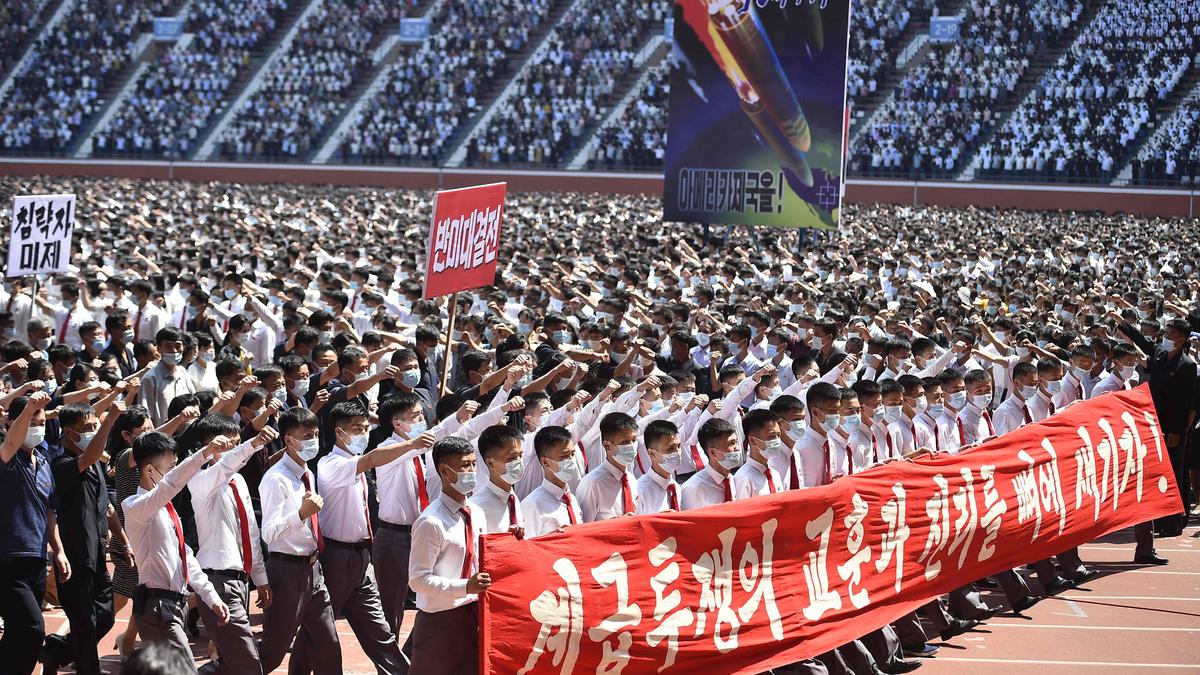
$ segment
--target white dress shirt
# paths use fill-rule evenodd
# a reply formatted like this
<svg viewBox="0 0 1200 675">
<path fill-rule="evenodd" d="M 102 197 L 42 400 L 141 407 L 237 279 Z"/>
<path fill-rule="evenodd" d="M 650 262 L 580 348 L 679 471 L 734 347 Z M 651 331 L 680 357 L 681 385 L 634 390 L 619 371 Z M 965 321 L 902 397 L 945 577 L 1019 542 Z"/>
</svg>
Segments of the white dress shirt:
<svg viewBox="0 0 1200 675">
<path fill-rule="evenodd" d="M 641 476 L 637 482 L 637 489 L 636 514 L 653 514 L 675 510 L 672 506 L 672 492 L 674 496 L 674 503 L 681 506 L 680 487 L 674 480 L 673 476 L 664 477 L 652 469 Z"/>
<path fill-rule="evenodd" d="M 799 439 L 795 439 L 794 445 L 785 452 L 768 457 L 768 465 L 776 471 L 783 481 L 783 489 L 798 489 L 804 485 L 804 473 L 799 454 L 796 449 Z M 785 426 L 785 433 L 790 433 Z"/>
<path fill-rule="evenodd" d="M 316 488 L 311 472 L 294 461 L 286 453 L 276 464 L 268 469 L 260 483 L 260 494 L 263 521 L 262 532 L 268 551 L 305 557 L 317 551 L 317 542 L 307 519 L 300 519 L 299 511 L 306 489 L 304 476 L 312 490 Z"/>
<path fill-rule="evenodd" d="M 805 487 L 816 487 L 827 483 L 827 459 L 826 436 L 816 425 L 809 425 L 804 435 L 795 445 L 794 449 L 800 458 L 802 478 Z"/>
<path fill-rule="evenodd" d="M 601 465 L 591 470 L 580 482 L 576 495 L 581 507 L 584 522 L 610 519 L 623 515 L 626 511 L 624 504 L 622 485 L 622 475 L 628 484 L 632 503 L 636 506 L 637 498 L 637 485 L 634 476 L 627 470 L 621 470 L 606 459 Z"/>
<path fill-rule="evenodd" d="M 406 453 L 392 461 L 376 468 L 377 491 L 379 504 L 379 517 L 382 521 L 396 525 L 412 525 L 420 514 L 420 490 L 423 483 L 426 488 L 425 475 L 429 466 L 426 462 L 426 456 L 432 450 L 417 448 Z M 402 443 L 408 440 L 394 433 L 384 444 Z M 430 497 L 426 491 L 426 499 L 432 501 L 436 496 Z"/>
<path fill-rule="evenodd" d="M 367 507 L 368 490 L 365 474 L 358 471 L 359 455 L 351 453 L 336 445 L 333 450 L 318 462 L 317 480 L 318 492 L 325 502 L 319 513 L 319 521 L 322 535 L 325 539 L 354 544 L 369 538 L 371 534 L 369 527 Z"/>
<path fill-rule="evenodd" d="M 237 473 L 258 450 L 252 443 L 246 442 L 238 447 L 223 454 L 218 462 L 198 472 L 188 483 L 193 506 L 198 538 L 201 544 L 197 559 L 202 569 L 243 571 L 249 575 L 257 587 L 268 584 L 261 548 L 259 531 L 245 479 Z M 244 568 L 238 501 L 239 497 L 246 515 L 252 559 L 252 571 Z"/>
<path fill-rule="evenodd" d="M 969 403 L 959 414 L 963 422 L 962 428 L 968 439 L 964 447 L 980 444 L 997 434 L 995 423 L 990 412 L 977 406 L 973 403 Z"/>
<path fill-rule="evenodd" d="M 504 490 L 489 479 L 486 483 L 478 484 L 470 500 L 483 511 L 487 522 L 487 532 L 498 533 L 508 532 L 512 525 L 525 526 L 519 502 L 516 495 L 511 488 Z"/>
<path fill-rule="evenodd" d="M 1136 375 L 1128 382 L 1122 379 L 1117 372 L 1112 372 L 1099 381 L 1093 389 L 1092 394 L 1093 398 L 1110 392 L 1127 390 L 1137 386 Z"/>
<path fill-rule="evenodd" d="M 956 455 L 966 444 L 967 430 L 959 412 L 954 411 L 950 406 L 946 406 L 944 413 L 939 419 L 939 427 L 945 430 L 941 451 Z"/>
<path fill-rule="evenodd" d="M 478 571 L 479 553 L 478 538 L 487 533 L 485 517 L 481 510 L 469 500 L 461 504 L 445 494 L 440 494 L 422 514 L 413 525 L 409 565 L 409 585 L 417 594 L 416 606 L 423 612 L 436 612 L 448 610 L 475 602 L 479 596 L 467 593 L 467 579 Z M 466 542 L 468 537 L 472 537 L 474 556 L 465 574 L 463 568 L 467 553 Z M 462 512 L 470 513 L 471 527 L 469 533 Z"/>
<path fill-rule="evenodd" d="M 1019 396 L 1014 395 L 1008 399 L 997 408 L 993 420 L 993 424 L 997 435 L 1002 435 L 1010 432 L 1033 420 L 1032 414 L 1027 405 Z"/>
<path fill-rule="evenodd" d="M 135 332 L 135 341 L 146 339 L 154 341 L 158 331 L 169 324 L 169 318 L 164 311 L 152 302 L 148 301 L 141 307 L 134 307 L 130 312 L 132 325 Z"/>
<path fill-rule="evenodd" d="M 1048 396 L 1039 389 L 1039 392 L 1027 402 L 1028 407 L 1033 421 L 1036 422 L 1041 421 L 1055 414 L 1059 408 Z"/>
<path fill-rule="evenodd" d="M 525 524 L 525 538 L 537 537 L 557 530 L 562 527 L 584 522 L 578 502 L 570 492 L 546 479 L 521 501 L 522 518 Z"/>
<path fill-rule="evenodd" d="M 150 492 L 139 486 L 137 493 L 125 499 L 122 503 L 128 537 L 133 547 L 139 574 L 139 584 L 152 588 L 180 593 L 186 593 L 183 564 L 187 565 L 187 586 L 197 593 L 206 605 L 212 607 L 220 602 L 220 598 L 202 570 L 190 548 L 185 545 L 186 562 L 180 561 L 180 541 L 174 524 L 166 508 L 171 499 L 183 489 L 205 461 L 204 453 L 196 452 L 167 473 Z"/>
<path fill-rule="evenodd" d="M 680 488 L 681 507 L 685 510 L 725 503 L 732 500 L 726 498 L 726 484 L 732 476 L 722 476 L 710 464 L 690 478 Z M 732 496 L 732 483 L 728 483 L 729 491 Z"/>
<path fill-rule="evenodd" d="M 772 468 L 752 458 L 748 458 L 746 462 L 731 476 L 733 495 L 734 499 L 745 499 L 757 496 L 773 494 L 782 490 L 783 481 L 779 474 Z"/>
<path fill-rule="evenodd" d="M 942 426 L 938 419 L 933 416 L 926 410 L 916 415 L 914 419 L 915 424 L 919 427 L 919 437 L 927 439 L 928 443 L 927 447 L 937 452 L 941 452 L 944 448 L 946 439 L 947 431 L 944 431 Z"/>
</svg>

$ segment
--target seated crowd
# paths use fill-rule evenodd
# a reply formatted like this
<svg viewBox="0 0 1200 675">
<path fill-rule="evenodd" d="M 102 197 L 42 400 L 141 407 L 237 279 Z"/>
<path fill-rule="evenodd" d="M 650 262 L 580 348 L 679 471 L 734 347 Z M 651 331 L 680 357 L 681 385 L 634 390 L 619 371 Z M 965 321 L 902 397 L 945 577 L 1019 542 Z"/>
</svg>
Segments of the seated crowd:
<svg viewBox="0 0 1200 675">
<path fill-rule="evenodd" d="M 477 600 L 505 570 L 482 571 L 473 553 L 476 534 L 507 532 L 530 538 L 617 516 L 684 509 L 823 485 L 841 476 L 931 454 L 956 454 L 1082 401 L 1150 381 L 1166 446 L 1189 509 L 1199 434 L 1195 431 L 1200 229 L 1130 216 L 846 205 L 842 229 L 814 243 L 793 230 L 730 228 L 708 241 L 699 225 L 662 226 L 660 202 L 648 196 L 510 194 L 494 285 L 460 293 L 452 331 L 447 298 L 421 298 L 428 193 L 351 188 L 6 178 L 0 183 L 9 194 L 76 193 L 80 201 L 73 268 L 36 288 L 18 276 L 0 291 L 0 405 L 7 425 L 0 460 L 39 476 L 0 471 L 4 526 L 0 583 L 23 599 L 3 605 L 2 663 L 20 675 L 31 672 L 44 638 L 38 604 L 49 564 L 61 583 L 83 573 L 107 590 L 111 557 L 117 607 L 134 602 L 121 645 L 132 650 L 135 635 L 190 667 L 188 592 L 222 669 L 270 673 L 291 649 L 290 672 L 341 673 L 343 647 L 353 641 L 384 672 L 476 672 Z M 887 625 L 795 666 L 804 674 L 909 672 L 937 645 L 1008 609 L 1018 612 L 1096 575 L 1072 549 L 995 577 L 991 595 L 969 583 Z M 96 641 L 113 627 L 113 598 L 99 592 L 62 594 L 72 633 L 47 637 L 41 657 L 48 671 L 70 662 L 96 673 Z M 1146 522 L 1129 557 L 1140 564 L 1164 564 Z M 410 646 L 397 639 L 411 589 L 417 598 Z M 106 523 L 90 548 L 81 529 L 57 525 L 90 518 Z M 1179 536 L 1183 517 L 1156 520 L 1160 536 Z M 1180 364 L 1168 384 L 1156 379 L 1165 361 Z"/>
</svg>

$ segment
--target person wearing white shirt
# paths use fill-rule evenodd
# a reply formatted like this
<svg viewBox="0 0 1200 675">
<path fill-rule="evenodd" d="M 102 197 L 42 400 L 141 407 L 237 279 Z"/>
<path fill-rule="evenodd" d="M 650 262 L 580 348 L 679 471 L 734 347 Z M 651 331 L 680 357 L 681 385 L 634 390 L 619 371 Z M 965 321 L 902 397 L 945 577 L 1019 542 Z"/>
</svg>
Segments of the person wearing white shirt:
<svg viewBox="0 0 1200 675">
<path fill-rule="evenodd" d="M 151 300 L 152 288 L 149 282 L 144 280 L 136 280 L 130 284 L 130 292 L 134 301 L 134 309 L 130 311 L 135 342 L 144 339 L 153 339 L 160 329 L 168 325 L 170 320 L 166 313 Z"/>
<path fill-rule="evenodd" d="M 12 317 L 13 326 L 10 338 L 24 341 L 28 341 L 28 324 L 32 316 L 34 304 L 31 294 L 25 288 L 25 282 L 18 277 L 4 283 L 9 287 L 0 301 L 0 305 Z"/>
<path fill-rule="evenodd" d="M 1075 346 L 1072 350 L 1069 359 L 1070 368 L 1064 375 L 1062 379 L 1062 390 L 1055 399 L 1055 403 L 1060 407 L 1064 407 L 1075 400 L 1085 400 L 1092 397 L 1092 391 L 1098 380 L 1092 376 L 1091 371 L 1096 362 L 1096 352 L 1092 347 L 1080 344 Z"/>
<path fill-rule="evenodd" d="M 266 471 L 260 483 L 262 511 L 262 535 L 269 552 L 266 571 L 273 597 L 270 605 L 264 609 L 263 636 L 258 650 L 263 672 L 270 672 L 279 666 L 295 638 L 295 649 L 305 649 L 313 673 L 324 675 L 340 674 L 342 670 L 341 652 L 328 592 L 318 554 L 324 546 L 318 515 L 324 500 L 317 494 L 315 480 L 306 466 L 319 452 L 319 424 L 316 416 L 305 407 L 289 409 L 280 416 L 279 431 L 283 438 L 284 456 Z"/>
<path fill-rule="evenodd" d="M 962 375 L 955 371 L 947 369 L 939 378 L 943 394 L 943 412 L 939 422 L 939 426 L 949 431 L 944 437 L 944 443 L 941 451 L 952 454 L 957 454 L 968 446 L 965 424 L 963 418 L 963 411 L 969 404 L 969 398 Z"/>
<path fill-rule="evenodd" d="M 197 339 L 197 349 L 196 356 L 192 363 L 187 366 L 187 373 L 192 379 L 198 391 L 217 391 L 219 387 L 216 371 L 216 354 L 213 341 L 210 335 L 202 333 L 196 333 Z"/>
<path fill-rule="evenodd" d="M 686 481 L 680 490 L 681 507 L 685 510 L 730 502 L 734 500 L 731 472 L 737 469 L 744 461 L 734 426 L 722 418 L 713 418 L 703 423 L 698 433 L 698 442 L 705 454 L 706 466 Z"/>
<path fill-rule="evenodd" d="M 484 513 L 488 532 L 494 533 L 509 532 L 522 539 L 524 535 L 524 524 L 518 498 L 512 488 L 524 472 L 522 435 L 515 429 L 506 425 L 493 425 L 484 430 L 478 441 L 478 449 L 487 470 L 485 482 L 477 486 L 470 499 Z"/>
<path fill-rule="evenodd" d="M 334 428 L 335 447 L 318 462 L 317 473 L 318 492 L 325 503 L 319 514 L 319 523 L 325 546 L 319 555 L 333 612 L 347 620 L 365 654 L 384 672 L 399 672 L 403 661 L 396 639 L 385 619 L 371 564 L 371 549 L 374 538 L 368 508 L 367 471 L 401 456 L 414 447 L 412 442 L 378 448 L 366 455 L 361 454 L 367 447 L 369 426 L 368 411 L 355 401 L 344 401 L 335 405 L 330 412 L 330 422 Z M 311 656 L 305 648 L 293 651 L 292 663 L 304 673 Z"/>
<path fill-rule="evenodd" d="M 637 424 L 632 416 L 619 412 L 606 414 L 599 426 L 604 453 L 602 462 L 591 470 L 580 482 L 576 492 L 585 522 L 604 520 L 635 513 L 637 496 L 636 482 L 630 470 L 635 460 L 637 451 Z"/>
<path fill-rule="evenodd" d="M 849 388 L 841 390 L 840 413 L 840 423 L 838 428 L 830 435 L 832 439 L 829 471 L 833 478 L 844 475 L 852 475 L 869 468 L 876 463 L 876 453 L 871 431 L 872 418 L 864 422 L 863 411 L 857 392 Z"/>
<path fill-rule="evenodd" d="M 1099 381 L 1092 391 L 1092 397 L 1115 391 L 1129 390 L 1138 385 L 1137 365 L 1139 361 L 1138 353 L 1133 346 L 1125 343 L 1117 343 L 1113 348 L 1111 356 L 1114 366 L 1113 371 Z"/>
<path fill-rule="evenodd" d="M 681 507 L 680 494 L 680 486 L 675 482 L 674 472 L 679 468 L 682 457 L 679 429 L 675 424 L 667 420 L 657 420 L 647 425 L 643 433 L 643 438 L 650 464 L 650 470 L 644 473 L 637 481 L 637 494 L 636 513 L 641 514 L 651 514 L 669 511 L 679 511 Z"/>
<path fill-rule="evenodd" d="M 965 433 L 966 439 L 959 451 L 982 443 L 996 435 L 995 423 L 989 409 L 992 399 L 992 390 L 991 379 L 985 370 L 977 369 L 966 373 L 963 377 L 969 404 L 959 412 L 962 423 L 961 431 Z"/>
<path fill-rule="evenodd" d="M 159 432 L 149 432 L 134 439 L 133 455 L 141 473 L 138 492 L 122 501 L 126 532 L 138 564 L 139 584 L 135 594 L 133 611 L 144 644 L 163 643 L 185 656 L 188 663 L 192 662 L 191 650 L 184 629 L 187 589 L 191 588 L 203 603 L 209 606 L 220 624 L 229 619 L 229 612 L 184 541 L 182 526 L 171 500 L 199 470 L 202 465 L 233 446 L 234 442 L 221 436 L 177 465 L 176 445 L 172 438 Z"/>
<path fill-rule="evenodd" d="M 797 441 L 795 449 L 799 456 L 804 487 L 814 487 L 827 484 L 831 479 L 828 463 L 832 447 L 831 441 L 828 435 L 840 425 L 841 396 L 836 386 L 825 382 L 819 382 L 810 388 L 807 395 L 807 406 L 809 418 L 806 432 L 802 438 Z"/>
<path fill-rule="evenodd" d="M 924 429 L 932 444 L 927 447 L 937 453 L 945 451 L 950 442 L 953 429 L 942 419 L 945 411 L 944 396 L 940 380 L 933 378 L 924 379 L 924 389 L 926 404 L 925 409 L 914 417 L 914 422 Z"/>
<path fill-rule="evenodd" d="M 780 437 L 788 451 L 768 457 L 768 463 L 782 478 L 785 490 L 797 489 L 803 485 L 803 480 L 799 456 L 796 451 L 796 445 L 807 431 L 807 422 L 805 416 L 805 407 L 803 401 L 795 396 L 785 394 L 773 400 L 770 410 L 779 417 Z"/>
<path fill-rule="evenodd" d="M 229 610 L 225 624 L 202 602 L 197 608 L 218 649 L 220 661 L 216 672 L 241 673 L 260 671 L 258 649 L 250 625 L 249 582 L 254 581 L 261 606 L 270 606 L 272 593 L 268 581 L 262 555 L 259 531 L 245 479 L 237 473 L 253 454 L 277 439 L 277 431 L 267 426 L 254 438 L 223 454 L 219 460 L 196 474 L 188 483 L 200 545 L 197 561 Z M 211 416 L 229 423 L 224 436 L 236 438 L 239 430 L 230 418 Z M 206 434 L 201 439 L 202 444 L 209 442 Z"/>
<path fill-rule="evenodd" d="M 579 459 L 571 434 L 566 428 L 558 426 L 548 426 L 538 430 L 534 435 L 533 444 L 543 475 L 543 482 L 531 491 L 521 502 L 521 507 L 526 537 L 537 537 L 583 522 L 580 505 L 570 490 L 570 483 L 579 478 Z"/>
<path fill-rule="evenodd" d="M 777 471 L 769 466 L 769 458 L 787 454 L 789 450 L 780 438 L 779 417 L 769 410 L 758 409 L 749 411 L 742 419 L 742 429 L 746 440 L 747 460 L 731 477 L 733 494 L 734 499 L 743 499 L 780 492 L 785 489 L 782 477 Z"/>
<path fill-rule="evenodd" d="M 1061 408 L 1057 401 L 1058 395 L 1062 393 L 1064 376 L 1061 362 L 1056 359 L 1042 359 L 1036 363 L 1038 374 L 1038 393 L 1027 402 L 1034 422 L 1041 421 L 1057 413 Z"/>
<path fill-rule="evenodd" d="M 39 296 L 34 298 L 35 302 L 47 316 L 53 320 L 56 342 L 62 344 L 66 344 L 76 351 L 80 350 L 83 345 L 79 332 L 80 325 L 93 320 L 92 313 L 79 301 L 79 288 L 72 285 L 64 285 L 61 290 L 61 296 L 62 304 L 53 304 Z"/>
<path fill-rule="evenodd" d="M 1038 394 L 1038 371 L 1036 365 L 1029 363 L 1019 363 L 1013 370 L 1014 391 L 1012 396 L 1004 401 L 996 410 L 994 418 L 994 427 L 998 435 L 1003 435 L 1034 421 L 1030 405 L 1030 401 Z"/>
<path fill-rule="evenodd" d="M 448 437 L 435 443 L 432 450 L 433 465 L 440 477 L 443 488 L 441 493 L 414 523 L 409 570 L 410 585 L 417 595 L 417 612 L 412 633 L 412 655 L 410 672 L 474 673 L 478 671 L 478 598 L 491 584 L 490 574 L 479 572 L 479 538 L 487 532 L 484 513 L 466 497 L 474 491 L 477 473 L 475 449 L 469 441 L 458 437 Z"/>
</svg>

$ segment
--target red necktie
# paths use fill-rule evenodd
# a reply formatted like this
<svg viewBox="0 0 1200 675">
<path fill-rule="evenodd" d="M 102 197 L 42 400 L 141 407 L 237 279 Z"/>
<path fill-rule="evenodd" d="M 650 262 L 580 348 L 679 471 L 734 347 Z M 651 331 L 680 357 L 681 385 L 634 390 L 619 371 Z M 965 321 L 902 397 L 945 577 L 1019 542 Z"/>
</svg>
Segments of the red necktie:
<svg viewBox="0 0 1200 675">
<path fill-rule="evenodd" d="M 134 320 L 134 339 L 135 343 L 139 338 L 140 332 L 140 320 L 142 316 L 142 311 L 143 310 L 139 309 Z"/>
<path fill-rule="evenodd" d="M 668 503 L 672 511 L 679 511 L 680 507 L 678 493 L 678 485 L 672 481 L 667 486 Z"/>
<path fill-rule="evenodd" d="M 1022 403 L 1023 416 L 1025 424 L 1029 424 L 1033 422 L 1030 412 L 1026 403 Z"/>
<path fill-rule="evenodd" d="M 724 493 L 724 501 L 729 502 L 733 501 L 731 486 L 731 476 L 727 475 L 723 481 Z"/>
<path fill-rule="evenodd" d="M 965 437 L 965 432 L 961 417 L 956 419 L 956 422 L 960 437 L 960 445 L 965 447 L 967 444 Z"/>
<path fill-rule="evenodd" d="M 420 510 L 423 511 L 428 507 L 429 499 L 426 483 L 423 471 L 423 465 L 419 455 L 413 458 L 413 462 L 416 474 L 418 502 Z"/>
<path fill-rule="evenodd" d="M 926 413 L 927 418 L 932 422 L 933 438 L 935 446 L 935 452 L 940 453 L 940 441 L 939 437 L 937 421 Z"/>
<path fill-rule="evenodd" d="M 645 470 L 639 453 L 635 453 L 635 459 L 638 470 L 640 473 L 644 474 Z"/>
<path fill-rule="evenodd" d="M 70 319 L 70 311 L 68 308 L 67 314 L 62 323 L 61 328 L 59 332 L 59 344 L 66 344 L 66 337 Z"/>
<path fill-rule="evenodd" d="M 877 440 L 874 435 L 873 431 L 870 432 L 872 446 L 873 456 L 873 460 L 875 463 L 879 463 L 878 451 L 878 447 Z"/>
<path fill-rule="evenodd" d="M 313 513 L 309 519 L 310 523 L 310 527 L 317 544 L 318 552 L 323 552 L 324 548 L 324 542 L 321 533 L 317 513 Z M 303 483 L 307 491 L 312 492 L 311 480 L 307 471 L 302 477 Z"/>
<path fill-rule="evenodd" d="M 166 505 L 166 509 L 174 527 L 179 546 L 179 554 L 183 573 L 185 589 L 190 582 L 186 556 L 186 547 L 181 524 L 172 502 L 168 501 Z"/>
<path fill-rule="evenodd" d="M 990 436 L 994 436 L 995 432 L 993 424 L 990 415 L 987 411 L 983 411 L 982 416 L 988 428 Z"/>
<path fill-rule="evenodd" d="M 823 484 L 828 484 L 831 482 L 833 474 L 833 468 L 832 464 L 833 460 L 829 442 L 826 440 L 823 445 L 823 448 L 826 459 L 826 472 Z"/>
<path fill-rule="evenodd" d="M 573 525 L 577 524 L 577 519 L 574 508 L 570 499 L 568 493 L 564 492 L 562 496 L 562 501 L 566 507 L 570 524 Z"/>
<path fill-rule="evenodd" d="M 180 330 L 185 330 L 186 326 L 187 316 L 187 311 L 186 306 L 181 310 L 181 319 L 179 325 Z"/>
<path fill-rule="evenodd" d="M 1049 415 L 1053 416 L 1056 412 L 1056 408 L 1052 401 L 1049 401 L 1048 404 Z"/>
<path fill-rule="evenodd" d="M 585 467 L 585 473 L 590 471 L 587 455 L 584 445 L 581 440 L 577 444 L 581 455 L 582 455 Z"/>
<path fill-rule="evenodd" d="M 252 572 L 253 562 L 247 510 L 237 487 L 235 480 L 230 480 L 229 485 L 232 491 L 238 517 L 242 552 L 243 571 L 248 575 Z"/>
<path fill-rule="evenodd" d="M 373 543 L 373 530 L 369 510 L 369 503 L 368 488 L 365 474 L 359 474 L 362 491 L 362 495 L 364 512 L 364 517 L 367 525 L 368 533 L 368 537 Z"/>
<path fill-rule="evenodd" d="M 627 472 L 623 472 L 621 479 L 621 488 L 623 504 L 623 513 L 631 513 L 635 510 Z"/>
<path fill-rule="evenodd" d="M 791 482 L 791 489 L 798 489 L 802 487 L 800 481 L 797 461 L 794 449 L 791 454 L 789 466 L 789 474 Z"/>
<path fill-rule="evenodd" d="M 463 516 L 465 527 L 465 545 L 466 553 L 463 564 L 462 573 L 462 578 L 470 578 L 474 560 L 475 552 L 475 548 L 474 535 L 470 513 L 467 509 L 461 508 L 459 511 Z"/>
<path fill-rule="evenodd" d="M 698 444 L 693 444 L 690 448 L 691 457 L 692 457 L 696 471 L 703 469 L 705 465 L 703 459 L 702 454 L 700 453 Z"/>
<path fill-rule="evenodd" d="M 916 423 L 915 419 L 910 421 L 912 430 L 913 448 L 914 451 L 920 448 L 919 444 Z"/>
<path fill-rule="evenodd" d="M 892 438 L 889 431 L 885 431 L 885 439 L 888 450 L 888 458 L 891 459 L 895 457 L 894 447 Z"/>
<path fill-rule="evenodd" d="M 777 488 L 771 472 L 770 467 L 766 467 L 765 474 L 770 494 L 774 494 L 777 492 Z"/>
<path fill-rule="evenodd" d="M 518 526 L 518 520 L 515 493 L 510 492 L 507 499 L 510 526 Z"/>
</svg>

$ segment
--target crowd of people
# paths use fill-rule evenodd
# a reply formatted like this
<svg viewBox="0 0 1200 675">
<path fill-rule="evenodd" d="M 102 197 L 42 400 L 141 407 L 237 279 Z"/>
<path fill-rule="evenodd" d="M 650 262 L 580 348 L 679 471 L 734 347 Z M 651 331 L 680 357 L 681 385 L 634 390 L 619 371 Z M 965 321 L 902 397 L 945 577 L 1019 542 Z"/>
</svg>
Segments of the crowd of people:
<svg viewBox="0 0 1200 675">
<path fill-rule="evenodd" d="M 858 172 L 950 177 L 963 169 L 964 156 L 972 152 L 983 134 L 990 130 L 997 111 L 1010 97 L 1039 46 L 1056 41 L 1082 15 L 1082 1 L 1074 0 L 1002 2 L 998 0 L 972 0 L 966 11 L 961 38 L 949 44 L 933 45 L 923 61 L 906 72 L 891 98 L 882 105 L 852 147 L 850 166 Z"/>
<path fill-rule="evenodd" d="M 670 71 L 670 59 L 666 59 L 647 74 L 645 82 L 620 116 L 602 128 L 590 143 L 588 162 L 590 167 L 621 168 L 661 168 L 664 164 L 666 148 L 667 112 Z"/>
<path fill-rule="evenodd" d="M 93 156 L 144 157 L 186 157 L 194 148 L 198 138 L 226 108 L 230 87 L 250 64 L 251 56 L 276 29 L 289 4 L 288 0 L 197 0 L 190 6 L 188 24 L 194 35 L 185 47 L 168 49 L 145 73 L 114 118 L 94 136 Z"/>
<path fill-rule="evenodd" d="M 634 69 L 635 58 L 652 31 L 661 27 L 668 11 L 668 5 L 660 0 L 618 0 L 603 4 L 582 4 L 577 11 L 565 16 L 549 38 L 548 49 L 525 67 L 517 82 L 514 94 L 492 118 L 487 127 L 468 141 L 467 162 L 472 163 L 556 164 L 568 160 L 587 129 L 597 122 L 620 95 L 615 86 Z"/>
<path fill-rule="evenodd" d="M 236 158 L 305 159 L 320 136 L 327 131 L 340 112 L 353 102 L 349 100 L 350 90 L 371 66 L 371 47 L 385 25 L 397 25 L 406 3 L 395 3 L 384 0 L 319 0 L 322 4 L 307 19 L 254 94 L 248 97 L 220 139 L 222 156 Z"/>
<path fill-rule="evenodd" d="M 162 11 L 168 4 L 162 0 L 63 0 L 75 3 L 54 30 L 38 36 L 29 60 L 21 72 L 15 74 L 13 85 L 0 105 L 0 148 L 5 152 L 60 154 L 69 149 L 83 125 L 95 115 L 103 104 L 102 93 L 133 60 L 137 34 L 146 28 L 153 11 Z"/>
<path fill-rule="evenodd" d="M 657 198 L 561 194 L 510 194 L 494 285 L 458 295 L 458 318 L 451 332 L 446 299 L 421 299 L 428 192 L 325 187 L 5 178 L 0 185 L 9 194 L 77 193 L 79 201 L 72 268 L 34 288 L 26 278 L 8 278 L 0 295 L 0 402 L 7 430 L 0 448 L 0 585 L 5 595 L 0 659 L 9 673 L 28 674 L 40 657 L 48 672 L 73 661 L 78 673 L 98 673 L 96 644 L 113 626 L 114 605 L 134 604 L 121 646 L 146 645 L 192 667 L 185 631 L 199 620 L 226 672 L 270 672 L 291 650 L 291 672 L 342 673 L 337 615 L 381 673 L 474 671 L 475 602 L 501 570 L 479 571 L 475 535 L 509 531 L 530 538 L 593 520 L 701 506 L 823 484 L 843 474 L 929 453 L 957 453 L 1081 400 L 1148 381 L 1183 497 L 1178 516 L 1156 521 L 1161 536 L 1178 536 L 1194 498 L 1196 431 L 1200 229 L 1169 221 L 1112 215 L 846 205 L 842 229 L 816 241 L 791 230 L 724 228 L 709 240 L 698 225 L 663 227 Z M 1006 609 L 1018 612 L 1095 574 L 1072 550 L 1052 561 L 1035 561 L 1037 581 L 1015 569 L 994 577 L 1002 592 L 983 597 L 972 583 L 886 627 L 798 665 L 806 673 L 905 673 L 938 650 L 931 637 L 950 638 Z M 44 639 L 40 604 L 49 572 L 70 622 L 70 633 Z M 1162 564 L 1148 522 L 1136 529 L 1135 563 Z M 408 646 L 396 639 L 412 589 L 417 609 Z"/>
<path fill-rule="evenodd" d="M 847 69 L 847 104 L 852 114 L 857 110 L 859 101 L 876 93 L 881 80 L 891 71 L 902 47 L 898 39 L 907 27 L 915 12 L 936 16 L 938 9 L 934 0 L 873 0 L 855 5 L 852 16 L 855 28 L 851 30 L 849 46 L 849 61 Z"/>
<path fill-rule="evenodd" d="M 1187 0 L 1170 0 L 1153 4 L 1111 2 L 1104 5 L 1054 66 L 1043 77 L 1036 90 L 1012 115 L 981 156 L 983 174 L 1027 179 L 1072 180 L 1111 179 L 1119 168 L 1133 140 L 1141 138 L 1163 100 L 1171 94 L 1194 62 L 1200 64 L 1197 48 L 1200 43 L 1200 7 Z"/>
<path fill-rule="evenodd" d="M 1168 182 L 1195 185 L 1200 174 L 1200 100 L 1190 100 L 1181 105 L 1165 123 L 1156 143 L 1150 143 L 1142 149 L 1132 165 L 1132 177 L 1135 182 L 1146 183 Z"/>
<path fill-rule="evenodd" d="M 8 73 L 10 69 L 15 66 L 37 35 L 39 19 L 49 0 L 13 0 L 0 7 L 0 78 Z"/>
<path fill-rule="evenodd" d="M 530 35 L 547 17 L 553 2 L 549 0 L 518 1 L 502 0 L 488 3 L 446 3 L 442 16 L 433 19 L 441 28 L 413 52 L 400 55 L 389 71 L 380 92 L 358 112 L 352 128 L 341 140 L 340 151 L 342 160 L 353 162 L 415 161 L 434 162 L 444 158 L 445 144 L 479 109 L 481 97 L 504 81 L 512 57 L 529 47 Z"/>
</svg>

